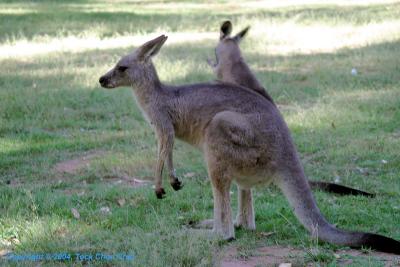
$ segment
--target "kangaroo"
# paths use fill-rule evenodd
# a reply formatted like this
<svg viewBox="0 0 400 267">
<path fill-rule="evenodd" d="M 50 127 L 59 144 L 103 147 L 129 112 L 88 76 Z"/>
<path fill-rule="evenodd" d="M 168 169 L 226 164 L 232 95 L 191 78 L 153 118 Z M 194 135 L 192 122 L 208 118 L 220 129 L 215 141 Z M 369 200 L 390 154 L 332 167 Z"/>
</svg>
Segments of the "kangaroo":
<svg viewBox="0 0 400 267">
<path fill-rule="evenodd" d="M 268 100 L 274 103 L 272 97 L 267 93 L 265 89 L 257 79 L 246 63 L 243 58 L 238 44 L 247 33 L 250 27 L 247 27 L 231 38 L 230 35 L 232 31 L 232 25 L 230 21 L 225 21 L 222 25 L 220 31 L 220 40 L 215 50 L 216 63 L 214 63 L 208 58 L 208 63 L 212 68 L 220 81 L 231 83 L 249 88 L 260 94 Z"/>
<path fill-rule="evenodd" d="M 163 84 L 159 79 L 152 60 L 168 38 L 164 34 L 152 40 L 148 41 L 131 53 L 121 58 L 116 65 L 99 79 L 101 86 L 108 89 L 124 86 L 131 86 L 136 100 L 146 118 L 155 130 L 158 141 L 158 156 L 155 179 L 155 192 L 158 198 L 166 194 L 162 186 L 162 173 L 165 160 L 172 184 L 178 180 L 173 171 L 172 149 L 175 137 L 180 139 L 200 149 L 203 153 L 212 187 L 214 206 L 213 233 L 227 240 L 233 240 L 235 235 L 230 203 L 230 187 L 232 182 L 239 184 L 239 206 L 237 224 L 248 229 L 255 229 L 255 222 L 251 188 L 256 185 L 274 183 L 283 191 L 296 216 L 306 229 L 321 240 L 335 244 L 354 247 L 364 246 L 382 251 L 400 254 L 400 242 L 384 236 L 369 233 L 340 230 L 326 221 L 317 206 L 299 159 L 288 128 L 279 111 L 273 103 L 262 98 L 252 90 L 232 84 L 210 82 L 177 86 Z"/>
<path fill-rule="evenodd" d="M 232 31 L 232 24 L 229 20 L 222 23 L 220 30 L 220 39 L 215 51 L 216 63 L 213 63 L 209 58 L 207 61 L 214 71 L 219 81 L 236 84 L 253 90 L 260 94 L 268 100 L 274 103 L 272 98 L 258 80 L 249 67 L 242 56 L 239 44 L 241 40 L 245 37 L 250 27 L 248 26 L 233 37 L 229 37 Z M 361 195 L 371 197 L 375 197 L 374 194 L 334 183 L 319 181 L 308 181 L 312 189 L 319 189 L 325 191 L 342 195 Z"/>
</svg>

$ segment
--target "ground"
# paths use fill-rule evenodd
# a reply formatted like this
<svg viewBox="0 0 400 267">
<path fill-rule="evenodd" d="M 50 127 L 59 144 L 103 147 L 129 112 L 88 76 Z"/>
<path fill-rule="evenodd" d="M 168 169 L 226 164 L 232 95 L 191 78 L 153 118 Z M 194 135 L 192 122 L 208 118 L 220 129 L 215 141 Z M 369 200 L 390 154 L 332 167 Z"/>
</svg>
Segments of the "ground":
<svg viewBox="0 0 400 267">
<path fill-rule="evenodd" d="M 341 182 L 377 194 L 375 199 L 353 196 L 341 197 L 320 192 L 315 193 L 318 204 L 327 219 L 341 228 L 375 232 L 400 239 L 400 86 L 400 3 L 396 1 L 310 1 L 240 2 L 219 1 L 185 2 L 83 0 L 65 1 L 20 1 L 0 2 L 0 264 L 13 266 L 22 263 L 5 259 L 7 254 L 29 255 L 40 253 L 71 253 L 72 261 L 42 261 L 42 266 L 71 265 L 125 266 L 261 266 L 288 263 L 299 266 L 393 266 L 400 265 L 400 258 L 368 251 L 356 252 L 343 247 L 320 243 L 310 237 L 295 218 L 282 194 L 275 187 L 255 189 L 256 231 L 237 230 L 237 240 L 229 243 L 219 241 L 191 230 L 189 225 L 212 216 L 212 193 L 200 152 L 178 140 L 174 149 L 175 167 L 185 186 L 180 192 L 174 192 L 166 183 L 167 199 L 156 200 L 151 184 L 156 158 L 155 134 L 143 118 L 129 88 L 106 90 L 98 86 L 98 78 L 114 65 L 120 57 L 144 42 L 160 34 L 169 35 L 168 40 L 155 60 L 156 67 L 162 80 L 171 85 L 213 80 L 214 76 L 205 59 L 212 56 L 219 36 L 218 29 L 222 21 L 231 18 L 235 32 L 251 24 L 250 32 L 241 45 L 246 60 L 277 103 L 291 131 L 309 179 Z M 134 258 L 78 261 L 76 253 L 128 254 Z M 232 187 L 233 209 L 236 209 L 236 190 Z M 37 266 L 38 262 L 24 261 L 24 265 Z"/>
</svg>

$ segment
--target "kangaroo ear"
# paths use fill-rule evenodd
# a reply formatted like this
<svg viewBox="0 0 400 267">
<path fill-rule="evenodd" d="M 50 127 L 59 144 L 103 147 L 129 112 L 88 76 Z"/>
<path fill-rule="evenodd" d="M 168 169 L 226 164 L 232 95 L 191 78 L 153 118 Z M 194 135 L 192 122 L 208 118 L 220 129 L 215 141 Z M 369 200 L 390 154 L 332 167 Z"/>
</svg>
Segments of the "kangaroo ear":
<svg viewBox="0 0 400 267">
<path fill-rule="evenodd" d="M 234 40 L 238 42 L 242 41 L 241 40 L 247 33 L 250 28 L 250 26 L 247 27 L 233 37 Z"/>
<path fill-rule="evenodd" d="M 221 40 L 227 37 L 231 34 L 232 30 L 232 23 L 228 20 L 229 21 L 224 21 L 222 25 L 221 24 L 220 33 L 220 40 Z"/>
<path fill-rule="evenodd" d="M 164 35 L 162 35 L 160 36 L 147 42 L 140 47 L 138 49 L 137 55 L 140 60 L 145 60 L 157 54 L 162 46 L 164 44 L 168 37 Z"/>
</svg>

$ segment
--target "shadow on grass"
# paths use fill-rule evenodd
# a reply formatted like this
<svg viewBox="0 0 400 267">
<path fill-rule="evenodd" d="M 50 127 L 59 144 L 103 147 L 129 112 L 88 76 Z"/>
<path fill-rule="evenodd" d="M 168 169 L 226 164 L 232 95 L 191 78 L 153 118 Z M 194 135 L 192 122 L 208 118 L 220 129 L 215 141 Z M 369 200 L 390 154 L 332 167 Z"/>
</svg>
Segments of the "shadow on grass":
<svg viewBox="0 0 400 267">
<path fill-rule="evenodd" d="M 32 38 L 37 35 L 44 35 L 57 36 L 61 34 L 79 34 L 86 31 L 93 32 L 98 32 L 101 37 L 110 36 L 127 32 L 154 32 L 154 25 L 171 31 L 189 30 L 214 31 L 217 24 L 229 17 L 232 21 L 262 19 L 282 21 L 293 20 L 299 23 L 312 23 L 319 20 L 324 23 L 343 23 L 364 24 L 392 19 L 397 19 L 400 14 L 400 3 L 368 5 L 358 5 L 340 6 L 332 5 L 324 6 L 318 5 L 309 8 L 305 8 L 297 6 L 266 10 L 250 9 L 233 9 L 228 7 L 214 10 L 201 9 L 193 11 L 173 10 L 143 14 L 139 7 L 145 4 L 136 2 L 129 4 L 125 3 L 126 7 L 124 12 L 107 11 L 107 5 L 104 11 L 91 11 L 87 9 L 87 1 L 76 1 L 73 6 L 64 3 L 53 5 L 48 5 L 51 1 L 38 4 L 32 7 L 32 13 L 18 14 L 1 14 L 0 23 L 3 27 L 1 41 L 7 38 L 22 37 Z"/>
</svg>

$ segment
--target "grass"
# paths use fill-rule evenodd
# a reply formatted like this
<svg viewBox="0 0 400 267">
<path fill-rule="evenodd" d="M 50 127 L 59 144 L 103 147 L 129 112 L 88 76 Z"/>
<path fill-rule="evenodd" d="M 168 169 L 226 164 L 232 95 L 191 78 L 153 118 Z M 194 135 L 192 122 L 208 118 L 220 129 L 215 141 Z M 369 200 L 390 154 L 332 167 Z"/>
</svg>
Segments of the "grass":
<svg viewBox="0 0 400 267">
<path fill-rule="evenodd" d="M 125 253 L 134 255 L 133 266 L 211 266 L 218 263 L 221 251 L 230 245 L 187 230 L 186 225 L 212 216 L 212 194 L 200 153 L 182 142 L 177 142 L 174 152 L 177 172 L 181 177 L 194 172 L 194 177 L 184 177 L 184 190 L 175 193 L 167 186 L 167 198 L 162 201 L 156 199 L 151 187 L 134 188 L 107 183 L 107 177 L 135 176 L 140 177 L 152 176 L 156 155 L 156 143 L 154 133 L 144 120 L 132 97 L 131 89 L 103 90 L 97 84 L 98 77 L 135 46 L 158 33 L 165 32 L 171 37 L 155 61 L 161 79 L 174 85 L 215 79 L 204 59 L 212 55 L 217 40 L 219 24 L 226 18 L 232 19 L 236 30 L 251 23 L 253 27 L 242 46 L 246 59 L 278 104 L 291 130 L 308 176 L 312 179 L 340 182 L 379 194 L 375 200 L 358 197 L 342 197 L 316 192 L 318 204 L 328 220 L 343 228 L 377 232 L 400 240 L 400 125 L 399 57 L 400 53 L 400 4 L 395 1 L 362 3 L 354 1 L 314 3 L 250 5 L 231 2 L 203 3 L 178 2 L 174 3 L 115 1 L 7 1 L 0 3 L 0 50 L 13 52 L 0 54 L 0 250 L 11 250 L 16 253 Z M 333 254 L 338 246 L 316 243 L 298 223 L 283 196 L 274 188 L 258 188 L 255 193 L 257 232 L 239 230 L 234 243 L 245 257 L 251 256 L 253 249 L 265 245 L 294 246 L 305 250 L 304 257 L 296 259 L 300 264 L 310 262 L 322 265 L 336 266 L 341 263 Z M 55 163 L 78 157 L 92 150 L 106 152 L 75 175 L 63 175 L 54 171 Z M 378 257 L 353 257 L 353 266 L 384 266 Z M 126 265 L 126 261 L 73 262 L 79 265 Z M 44 266 L 63 265 L 63 262 L 45 261 Z M 80 219 L 74 218 L 70 208 L 76 208 L 80 214 Z M 1 264 L 13 266 L 18 264 L 3 259 Z M 111 214 L 101 212 L 101 207 L 110 207 Z M 76 40 L 88 45 L 82 48 L 76 47 Z M 357 68 L 358 76 L 351 75 L 351 68 Z M 271 236 L 263 237 L 262 232 L 275 232 Z M 232 188 L 235 211 L 236 191 Z M 117 203 L 122 197 L 126 202 L 122 206 Z M 134 40 L 132 46 L 123 40 Z M 311 253 L 316 247 L 320 249 L 318 253 Z M 36 262 L 23 262 L 35 266 Z"/>
</svg>

